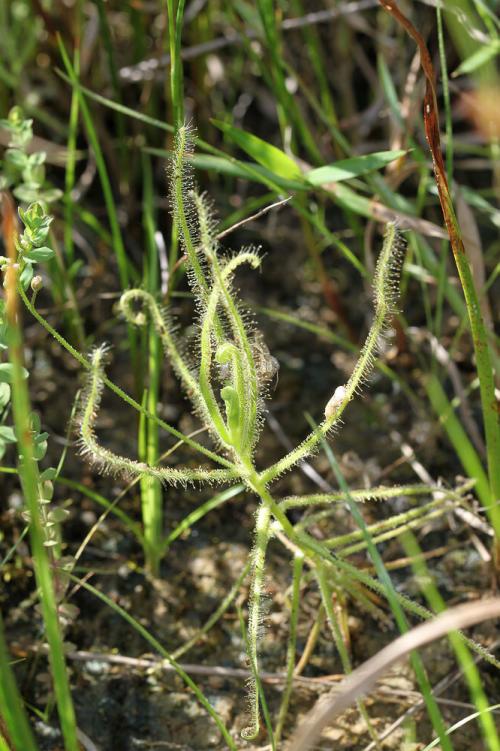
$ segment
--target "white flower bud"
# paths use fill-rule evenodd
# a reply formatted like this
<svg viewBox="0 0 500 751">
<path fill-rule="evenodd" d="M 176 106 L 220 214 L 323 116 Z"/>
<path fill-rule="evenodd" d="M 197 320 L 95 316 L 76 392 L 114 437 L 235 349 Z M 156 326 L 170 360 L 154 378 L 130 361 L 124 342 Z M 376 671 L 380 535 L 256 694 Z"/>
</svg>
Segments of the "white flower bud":
<svg viewBox="0 0 500 751">
<path fill-rule="evenodd" d="M 31 288 L 33 292 L 38 292 L 43 286 L 43 280 L 41 276 L 37 275 L 32 278 L 31 283 Z"/>
</svg>

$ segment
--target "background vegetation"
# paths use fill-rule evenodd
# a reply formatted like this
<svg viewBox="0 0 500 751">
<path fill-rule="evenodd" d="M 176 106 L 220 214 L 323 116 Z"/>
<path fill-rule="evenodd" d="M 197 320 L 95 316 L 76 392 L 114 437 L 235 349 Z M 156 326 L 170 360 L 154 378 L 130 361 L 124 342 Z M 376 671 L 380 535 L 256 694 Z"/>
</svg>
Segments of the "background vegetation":
<svg viewBox="0 0 500 751">
<path fill-rule="evenodd" d="M 492 620 L 499 602 L 477 603 L 497 588 L 500 562 L 500 473 L 498 312 L 499 226 L 498 6 L 496 0 L 451 0 L 445 3 L 242 1 L 0 0 L 0 169 L 3 290 L 0 302 L 0 515 L 0 749 L 279 748 L 320 748 L 498 749 L 498 641 Z M 321 696 L 373 655 L 381 655 L 379 682 L 362 702 L 354 671 L 339 691 L 351 708 L 304 716 Z M 428 641 L 462 625 L 474 631 L 451 633 L 392 669 L 384 648 L 423 619 L 435 626 Z M 195 405 L 195 414 L 179 388 L 177 376 Z M 197 484 L 204 479 L 226 482 L 221 488 Z M 475 602 L 475 616 L 454 606 Z M 247 249 L 230 266 L 231 249 Z"/>
</svg>

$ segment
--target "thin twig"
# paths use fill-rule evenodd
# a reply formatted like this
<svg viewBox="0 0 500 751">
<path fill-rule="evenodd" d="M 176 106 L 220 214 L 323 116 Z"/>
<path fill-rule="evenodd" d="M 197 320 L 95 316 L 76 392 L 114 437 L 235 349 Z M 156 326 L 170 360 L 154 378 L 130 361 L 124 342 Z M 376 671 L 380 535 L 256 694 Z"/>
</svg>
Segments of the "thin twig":
<svg viewBox="0 0 500 751">
<path fill-rule="evenodd" d="M 216 235 L 217 239 L 220 240 L 234 231 L 243 225 L 259 218 L 275 208 L 277 208 L 289 202 L 292 198 L 292 195 L 271 204 L 265 207 L 256 213 L 243 219 Z"/>
</svg>

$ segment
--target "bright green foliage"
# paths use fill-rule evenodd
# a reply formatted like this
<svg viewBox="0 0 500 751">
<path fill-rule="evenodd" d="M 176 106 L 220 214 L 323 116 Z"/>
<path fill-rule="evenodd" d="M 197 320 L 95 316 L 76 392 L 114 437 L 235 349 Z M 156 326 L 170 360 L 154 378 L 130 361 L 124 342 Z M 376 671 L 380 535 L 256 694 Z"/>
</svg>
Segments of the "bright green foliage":
<svg viewBox="0 0 500 751">
<path fill-rule="evenodd" d="M 13 193 L 16 198 L 27 203 L 40 200 L 47 204 L 58 200 L 62 194 L 60 190 L 47 186 L 45 180 L 45 165 L 46 153 L 38 150 L 28 155 L 27 148 L 33 137 L 32 126 L 32 119 L 26 119 L 20 107 L 13 107 L 10 112 L 7 119 L 0 120 L 0 126 L 10 133 L 9 147 L 5 153 L 3 161 L 0 165 L 0 191 L 14 186 Z"/>
<path fill-rule="evenodd" d="M 143 526 L 86 485 L 54 477 L 55 469 L 37 474 L 48 440 L 26 402 L 17 425 L 30 425 L 26 455 L 34 461 L 19 463 L 28 512 L 24 512 L 33 529 L 34 566 L 45 609 L 44 622 L 56 661 L 51 666 L 67 748 L 75 748 L 75 720 L 68 711 L 69 682 L 64 678 L 61 638 L 56 646 L 68 573 L 57 546 L 65 510 L 52 505 L 52 481 L 60 480 L 113 512 L 142 545 L 149 574 L 158 575 L 159 563 L 174 541 L 210 510 L 245 490 L 258 497 L 253 550 L 237 581 L 204 628 L 173 654 L 175 659 L 206 633 L 240 592 L 241 585 L 250 570 L 247 643 L 252 678 L 250 687 L 250 727 L 243 734 L 251 739 L 259 732 L 259 705 L 270 730 L 259 677 L 268 545 L 274 535 L 286 554 L 294 554 L 286 683 L 274 738 L 269 732 L 269 748 L 281 748 L 295 669 L 297 622 L 303 585 L 317 580 L 324 614 L 347 672 L 350 665 L 332 596 L 356 598 L 359 609 L 387 619 L 387 613 L 368 598 L 367 589 L 386 599 L 394 616 L 401 607 L 414 618 L 429 618 L 433 614 L 392 589 L 376 566 L 378 579 L 350 563 L 349 556 L 433 522 L 461 505 L 472 487 L 489 512 L 496 510 L 474 448 L 455 418 L 445 392 L 437 397 L 441 369 L 425 385 L 470 480 L 454 490 L 420 485 L 350 490 L 340 483 L 340 492 L 281 498 L 273 483 L 283 473 L 293 470 L 349 417 L 348 405 L 364 384 L 395 309 L 402 244 L 390 223 L 373 282 L 375 289 L 374 321 L 350 379 L 337 388 L 324 406 L 317 404 L 320 427 L 271 467 L 254 467 L 265 406 L 278 367 L 261 334 L 243 310 L 234 281 L 244 265 L 256 271 L 266 266 L 253 248 L 231 257 L 218 248 L 216 227 L 207 198 L 197 193 L 187 164 L 225 177 L 226 185 L 236 178 L 266 186 L 267 194 L 245 201 L 226 220 L 223 229 L 289 193 L 290 206 L 302 219 L 304 240 L 312 259 L 330 245 L 369 283 L 371 268 L 358 251 L 363 246 L 363 216 L 373 223 L 395 218 L 401 228 L 414 228 L 406 273 L 421 280 L 429 327 L 440 338 L 445 301 L 461 321 L 467 309 L 453 278 L 447 279 L 446 242 L 438 251 L 426 236 L 441 237 L 440 228 L 423 219 L 436 200 L 429 180 L 427 153 L 409 123 L 418 129 L 418 119 L 407 120 L 401 100 L 403 92 L 405 55 L 397 55 L 394 79 L 381 14 L 366 15 L 374 23 L 373 52 L 379 59 L 379 83 L 391 117 L 376 121 L 377 135 L 391 122 L 389 139 L 395 150 L 363 154 L 362 131 L 355 133 L 338 124 L 355 113 L 358 93 L 350 73 L 335 76 L 338 62 L 350 63 L 346 42 L 356 42 L 351 24 L 338 17 L 350 4 L 327 4 L 334 14 L 333 36 L 309 16 L 308 2 L 209 4 L 190 24 L 183 0 L 169 0 L 149 9 L 96 0 L 105 65 L 100 59 L 100 49 L 85 78 L 100 91 L 108 81 L 111 100 L 81 86 L 80 49 L 88 4 L 76 0 L 66 14 L 60 49 L 67 75 L 60 76 L 73 90 L 68 129 L 61 107 L 51 116 L 55 91 L 45 70 L 31 79 L 30 63 L 38 53 L 37 37 L 46 23 L 58 21 L 57 4 L 0 1 L 1 35 L 6 50 L 0 63 L 3 101 L 23 101 L 38 118 L 42 112 L 51 142 L 62 143 L 67 133 L 63 252 L 49 264 L 49 283 L 57 310 L 72 328 L 70 345 L 34 306 L 42 280 L 34 266 L 51 258 L 56 244 L 43 237 L 53 218 L 44 213 L 60 191 L 52 190 L 45 177 L 45 154 L 33 153 L 32 124 L 18 107 L 0 125 L 11 134 L 0 166 L 0 190 L 6 188 L 24 207 L 16 259 L 0 259 L 4 272 L 19 264 L 18 291 L 28 313 L 90 374 L 78 413 L 82 450 L 102 471 L 141 478 Z M 171 203 L 175 221 L 169 250 L 168 298 L 175 289 L 182 254 L 198 307 L 195 333 L 189 347 L 159 295 L 160 279 L 147 277 L 158 259 L 154 219 L 150 222 L 151 247 L 142 275 L 131 256 L 138 238 L 127 236 L 137 218 L 135 194 L 140 159 L 134 159 L 137 150 L 164 157 L 168 152 L 148 147 L 158 135 L 178 131 L 171 165 Z M 88 358 L 76 300 L 71 304 L 71 286 L 82 260 L 74 259 L 80 219 L 93 238 L 114 252 L 122 290 L 121 309 L 127 323 L 133 375 L 138 374 L 134 400 L 105 376 L 106 347 L 97 347 Z M 498 158 L 498 138 L 489 147 L 475 137 L 473 146 L 453 142 L 444 30 L 452 31 L 461 63 L 453 75 L 477 73 L 477 79 L 494 80 L 494 60 L 499 51 L 497 17 L 484 0 L 436 2 L 441 82 L 446 111 L 447 172 L 451 184 L 453 153 Z M 196 90 L 190 83 L 196 111 L 217 113 L 225 122 L 211 120 L 224 133 L 224 140 L 246 154 L 248 162 L 234 158 L 235 149 L 226 154 L 180 127 L 184 118 L 183 58 L 186 46 L 208 41 L 216 29 L 242 31 L 230 65 L 225 65 L 224 98 L 207 100 L 211 75 L 202 76 L 197 65 Z M 147 57 L 153 36 L 167 29 L 170 55 L 170 101 L 164 103 L 155 83 L 135 88 L 140 98 L 128 109 L 110 22 L 120 15 L 119 29 L 126 29 L 127 15 L 133 20 L 124 44 L 132 45 L 135 63 Z M 276 103 L 282 141 L 266 131 L 268 142 L 231 124 L 233 84 L 247 89 L 246 76 L 257 73 Z M 138 461 L 114 454 L 96 439 L 96 419 L 106 387 L 140 414 Z M 214 449 L 207 448 L 160 419 L 161 346 Z M 199 506 L 167 534 L 163 520 L 164 484 L 227 483 L 218 495 Z M 21 362 L 0 362 L 0 458 L 4 450 L 12 454 L 20 432 L 12 425 L 11 393 L 27 391 Z M 229 749 L 239 746 L 219 722 L 215 709 L 140 622 L 85 581 L 73 579 L 143 636 L 191 688 L 204 709 L 214 718 Z M 9 683 L 8 654 L 0 634 L 0 714 L 11 712 L 13 745 L 27 750 L 33 745 L 23 727 L 21 699 Z M 76 145 L 86 136 L 89 145 L 89 165 L 95 160 L 106 211 L 93 212 L 98 188 L 80 206 L 72 198 L 79 192 L 75 174 Z M 160 428 L 194 450 L 201 466 L 160 465 L 158 445 L 145 445 Z M 366 525 L 355 513 L 365 500 L 415 499 L 412 509 Z M 339 502 L 350 506 L 356 529 L 342 535 L 334 526 L 321 542 L 315 537 L 315 525 L 336 514 Z M 272 310 L 271 314 L 354 352 L 358 345 L 326 329 Z M 459 186 L 468 203 L 497 225 L 500 216 L 485 199 L 491 190 Z M 402 164 L 384 178 L 376 172 L 411 150 L 411 157 L 405 160 L 416 195 L 414 200 L 407 182 L 403 189 L 391 178 L 407 176 Z M 103 131 L 106 114 L 96 118 L 90 100 L 112 110 L 117 127 Z M 8 356 L 4 302 L 0 299 L 0 359 Z M 411 394 L 410 386 L 381 360 L 376 366 Z M 343 216 L 333 231 L 327 225 L 331 201 Z M 494 399 L 483 400 L 484 424 L 493 422 Z M 493 664 L 500 665 L 473 642 L 467 645 Z M 146 18 L 165 12 L 165 22 L 149 25 Z M 483 248 L 487 269 L 495 247 Z M 285 34 L 286 23 L 306 22 Z M 432 324 L 434 292 L 437 291 L 435 329 Z M 44 16 L 31 12 L 35 5 L 45 5 Z M 125 132 L 126 118 L 141 125 Z M 450 729 L 450 733 L 477 715 L 471 715 Z M 39 38 L 46 57 L 45 28 Z M 499 269 L 493 272 L 484 289 L 490 288 Z M 58 268 L 67 259 L 67 277 Z M 298 523 L 293 508 L 302 509 Z"/>
<path fill-rule="evenodd" d="M 83 396 L 79 419 L 82 450 L 99 466 L 102 471 L 114 473 L 124 473 L 137 476 L 150 475 L 166 482 L 175 483 L 185 483 L 196 480 L 215 481 L 221 481 L 229 479 L 234 476 L 230 471 L 222 470 L 206 470 L 202 468 L 195 470 L 182 470 L 154 467 L 119 456 L 100 445 L 97 440 L 94 433 L 94 422 L 100 403 L 104 382 L 103 360 L 105 356 L 106 348 L 100 347 L 92 354 L 92 373 Z"/>
<path fill-rule="evenodd" d="M 25 210 L 19 209 L 19 215 L 25 226 L 24 233 L 14 242 L 17 255 L 15 262 L 4 256 L 0 256 L 0 268 L 7 279 L 9 267 L 18 266 L 19 282 L 25 290 L 31 285 L 35 296 L 42 283 L 41 277 L 35 276 L 33 266 L 52 257 L 54 251 L 44 246 L 52 219 L 44 210 L 40 203 L 34 203 Z M 11 386 L 14 376 L 14 365 L 10 362 L 1 362 L 0 367 L 0 459 L 4 456 L 9 444 L 17 444 L 18 437 L 13 426 L 9 425 L 12 395 Z M 45 454 L 48 434 L 40 432 L 40 419 L 33 413 L 30 418 L 32 428 L 34 459 L 39 462 Z M 5 301 L 0 299 L 0 352 L 8 350 L 9 342 L 9 329 L 7 318 Z M 23 367 L 20 372 L 26 379 L 29 373 Z M 24 131 L 20 127 L 20 140 Z M 45 526 L 46 531 L 50 528 Z"/>
<path fill-rule="evenodd" d="M 34 264 L 51 260 L 49 268 L 52 284 L 52 292 L 55 302 L 60 305 L 69 306 L 64 315 L 65 320 L 70 328 L 71 338 L 83 345 L 84 337 L 83 327 L 77 307 L 72 284 L 81 262 L 74 263 L 66 270 L 60 258 L 56 259 L 54 251 L 46 245 L 49 238 L 53 217 L 47 214 L 48 205 L 58 200 L 63 195 L 62 191 L 53 187 L 46 179 L 45 167 L 46 153 L 42 151 L 35 151 L 33 143 L 32 120 L 25 118 L 21 107 L 13 107 L 10 111 L 7 119 L 0 121 L 0 126 L 10 133 L 9 145 L 0 164 L 0 190 L 6 190 L 24 205 L 19 208 L 19 215 L 25 228 L 21 237 L 15 240 L 17 255 L 16 262 L 21 265 L 21 282 L 26 291 L 31 284 L 33 292 L 37 293 L 44 284 L 41 276 L 34 277 Z M 0 267 L 7 265 L 9 260 L 0 256 Z"/>
<path fill-rule="evenodd" d="M 34 278 L 34 265 L 40 262 L 44 262 L 54 257 L 54 251 L 43 244 L 47 241 L 52 217 L 46 213 L 42 203 L 36 202 L 28 206 L 27 210 L 19 209 L 19 215 L 25 227 L 23 234 L 16 241 L 17 258 L 15 262 L 20 265 L 20 281 L 24 289 L 28 289 Z M 8 266 L 10 262 L 8 258 L 0 255 L 0 269 Z M 33 291 L 38 291 L 42 283 L 37 279 L 33 287 Z"/>
<path fill-rule="evenodd" d="M 7 279 L 9 268 L 15 267 L 19 273 L 19 281 L 25 290 L 31 286 L 35 295 L 42 284 L 41 276 L 34 276 L 34 264 L 48 260 L 53 256 L 53 251 L 44 245 L 47 239 L 52 217 L 46 213 L 41 203 L 32 203 L 26 210 L 19 208 L 19 215 L 25 227 L 23 234 L 15 240 L 16 260 L 11 260 L 4 256 L 0 256 L 0 268 Z M 13 363 L 3 362 L 0 365 L 0 459 L 4 454 L 8 444 L 17 442 L 17 438 L 14 429 L 4 423 L 8 416 L 11 399 L 11 386 L 14 368 Z M 40 460 L 45 455 L 47 434 L 40 432 L 39 418 L 32 414 L 33 438 L 35 447 L 36 459 Z M 9 341 L 9 328 L 7 320 L 5 300 L 0 299 L 0 352 L 8 350 Z M 24 130 L 20 127 L 19 140 L 23 137 Z M 27 377 L 28 371 L 23 368 L 21 372 Z"/>
</svg>

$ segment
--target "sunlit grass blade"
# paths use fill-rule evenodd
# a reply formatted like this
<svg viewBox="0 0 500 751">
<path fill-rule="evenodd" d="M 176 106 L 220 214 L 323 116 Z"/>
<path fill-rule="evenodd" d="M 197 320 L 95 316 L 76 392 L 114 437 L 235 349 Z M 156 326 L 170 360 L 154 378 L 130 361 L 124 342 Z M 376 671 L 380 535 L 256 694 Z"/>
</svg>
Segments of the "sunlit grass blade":
<svg viewBox="0 0 500 751">
<path fill-rule="evenodd" d="M 457 722 L 447 729 L 447 734 L 451 735 L 451 734 L 464 727 L 467 723 L 481 717 L 482 712 L 475 712 Z M 426 745 L 422 751 L 430 751 L 438 746 L 440 742 L 439 738 L 436 738 L 430 743 Z M 500 704 L 495 704 L 487 708 L 485 712 L 493 712 L 498 715 L 500 708 Z"/>
<path fill-rule="evenodd" d="M 159 481 L 151 477 L 142 477 L 141 482 L 141 503 L 148 564 L 151 573 L 156 576 L 159 572 L 159 565 L 162 553 L 161 548 L 163 533 L 163 491 Z M 143 221 L 146 249 L 146 262 L 143 270 L 144 286 L 155 297 L 159 292 L 159 264 L 155 237 L 156 221 L 153 203 L 153 178 L 150 159 L 145 153 L 142 158 L 143 174 Z M 161 343 L 153 325 L 150 324 L 146 332 L 145 345 L 148 376 L 148 386 L 143 405 L 151 413 L 156 415 L 160 394 L 160 385 L 162 365 Z M 140 420 L 140 458 L 150 465 L 155 465 L 159 458 L 159 427 L 153 420 L 147 419 L 143 413 Z"/>
<path fill-rule="evenodd" d="M 213 119 L 212 123 L 256 161 L 273 174 L 285 179 L 301 179 L 302 173 L 296 161 L 289 156 L 282 150 L 253 134 L 233 126 L 228 123 Z"/>
<path fill-rule="evenodd" d="M 489 509 L 490 491 L 489 483 L 481 461 L 474 447 L 469 439 L 445 393 L 436 374 L 431 374 L 426 381 L 425 385 L 429 399 L 440 422 L 447 434 L 468 476 L 476 480 L 475 490 L 484 506 Z"/>
</svg>

